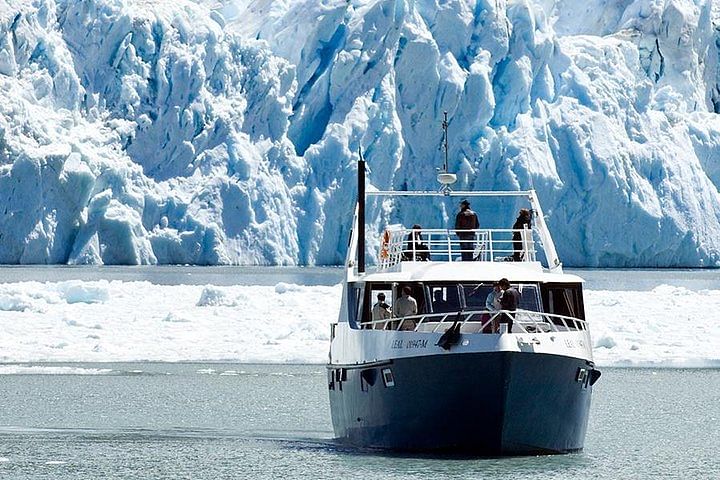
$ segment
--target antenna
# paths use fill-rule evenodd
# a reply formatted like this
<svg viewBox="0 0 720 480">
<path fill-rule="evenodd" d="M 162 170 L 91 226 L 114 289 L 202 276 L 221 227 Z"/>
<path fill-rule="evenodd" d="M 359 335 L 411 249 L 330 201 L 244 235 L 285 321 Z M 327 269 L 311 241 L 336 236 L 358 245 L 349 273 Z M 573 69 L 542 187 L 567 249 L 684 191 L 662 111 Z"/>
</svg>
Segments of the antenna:
<svg viewBox="0 0 720 480">
<path fill-rule="evenodd" d="M 448 125 L 449 127 L 447 111 L 444 111 L 444 118 L 442 123 L 443 133 L 444 162 L 442 170 L 438 172 L 437 178 L 438 182 L 442 185 L 440 191 L 446 196 L 450 194 L 451 190 L 450 186 L 456 182 L 457 178 L 455 174 L 448 172 L 448 154 L 449 150 L 448 143 Z"/>
<path fill-rule="evenodd" d="M 448 126 L 449 126 L 448 122 L 447 111 L 444 111 L 444 118 L 442 124 L 443 132 L 444 162 L 443 168 L 443 172 L 448 172 Z"/>
</svg>

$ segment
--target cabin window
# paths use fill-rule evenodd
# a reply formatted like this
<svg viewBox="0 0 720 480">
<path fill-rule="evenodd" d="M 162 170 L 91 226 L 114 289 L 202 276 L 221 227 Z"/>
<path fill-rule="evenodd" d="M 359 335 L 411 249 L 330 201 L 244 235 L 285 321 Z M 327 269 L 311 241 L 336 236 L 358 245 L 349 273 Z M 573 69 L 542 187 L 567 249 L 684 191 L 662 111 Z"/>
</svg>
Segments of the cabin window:
<svg viewBox="0 0 720 480">
<path fill-rule="evenodd" d="M 485 310 L 487 297 L 493 288 L 493 284 L 489 282 L 477 284 L 463 284 L 462 288 L 464 296 L 464 309 L 473 311 Z M 540 311 L 540 298 L 537 285 L 531 284 L 512 284 L 521 294 L 519 303 L 517 307 L 519 309 L 531 311 Z"/>
<path fill-rule="evenodd" d="M 457 285 L 427 285 L 427 293 L 432 310 L 433 313 L 441 313 L 456 312 L 461 309 L 460 296 L 458 290 Z"/>
<path fill-rule="evenodd" d="M 547 313 L 565 316 L 575 318 L 584 319 L 584 308 L 582 300 L 582 292 L 580 284 L 547 284 L 542 286 L 542 299 Z"/>
<path fill-rule="evenodd" d="M 519 302 L 518 309 L 538 312 L 541 311 L 540 305 L 541 305 L 538 286 L 533 284 L 521 284 L 516 286 L 521 295 Z"/>
<path fill-rule="evenodd" d="M 362 320 L 364 313 L 362 300 L 364 295 L 364 285 L 360 284 L 351 284 L 351 288 L 348 289 L 348 318 L 350 325 L 354 327 L 358 322 Z"/>
<path fill-rule="evenodd" d="M 384 283 L 380 284 L 371 284 L 366 290 L 367 294 L 366 299 L 366 306 L 363 321 L 368 322 L 378 321 L 390 318 L 392 315 L 393 293 L 393 285 L 389 283 Z M 365 325 L 367 328 L 384 329 L 387 324 L 383 322 Z"/>
<path fill-rule="evenodd" d="M 488 295 L 493 288 L 491 283 L 482 283 L 478 284 L 466 284 L 462 285 L 464 296 L 464 306 L 466 310 L 471 310 L 475 311 L 480 310 L 485 310 L 485 303 Z"/>
<path fill-rule="evenodd" d="M 402 296 L 403 288 L 408 285 L 411 289 L 411 296 L 416 300 L 418 309 L 418 314 L 427 313 L 430 311 L 427 307 L 427 303 L 425 297 L 425 288 L 423 284 L 417 283 L 399 283 L 395 285 L 395 301 Z"/>
</svg>

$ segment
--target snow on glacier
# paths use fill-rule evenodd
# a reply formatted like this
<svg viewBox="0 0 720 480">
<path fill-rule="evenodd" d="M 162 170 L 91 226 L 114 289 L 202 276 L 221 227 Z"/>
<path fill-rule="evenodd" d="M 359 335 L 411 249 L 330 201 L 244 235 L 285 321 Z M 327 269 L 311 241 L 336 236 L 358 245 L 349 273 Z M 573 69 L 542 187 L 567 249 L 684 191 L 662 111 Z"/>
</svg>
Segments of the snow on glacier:
<svg viewBox="0 0 720 480">
<path fill-rule="evenodd" d="M 720 71 L 718 53 L 720 13 L 711 0 L 628 0 L 623 2 L 555 0 L 351 0 L 197 0 L 86 0 L 1 0 L 0 9 L 0 169 L 0 263 L 145 264 L 342 264 L 353 210 L 358 148 L 368 160 L 370 189 L 434 189 L 435 168 L 441 165 L 439 124 L 444 110 L 450 115 L 451 170 L 457 171 L 462 189 L 537 189 L 564 264 L 592 266 L 720 266 Z M 449 200 L 417 203 L 400 200 L 368 205 L 370 232 L 389 222 L 444 227 L 457 206 Z M 497 202 L 476 206 L 483 227 L 508 227 L 518 204 Z M 371 257 L 377 240 L 368 241 Z"/>
<path fill-rule="evenodd" d="M 312 286 L 281 283 L 274 285 L 163 285 L 134 281 L 72 281 L 0 283 L 0 363 L 54 362 L 175 361 L 203 361 L 207 360 L 273 363 L 322 363 L 326 361 L 330 331 L 328 320 L 338 316 L 341 286 Z M 586 290 L 585 301 L 587 318 L 590 322 L 595 362 L 602 366 L 716 367 L 720 364 L 720 325 L 708 317 L 707 312 L 720 310 L 720 290 L 658 284 L 649 290 Z M 0 368 L 0 373 L 32 373 L 32 368 L 8 365 Z"/>
</svg>

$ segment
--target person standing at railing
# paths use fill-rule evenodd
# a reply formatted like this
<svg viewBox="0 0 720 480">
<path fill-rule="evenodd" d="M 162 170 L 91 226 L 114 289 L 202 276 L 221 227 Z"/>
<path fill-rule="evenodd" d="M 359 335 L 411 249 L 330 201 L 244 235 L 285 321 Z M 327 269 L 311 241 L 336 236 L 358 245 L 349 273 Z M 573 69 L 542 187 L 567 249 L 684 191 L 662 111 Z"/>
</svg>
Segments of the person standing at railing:
<svg viewBox="0 0 720 480">
<path fill-rule="evenodd" d="M 513 254 L 513 261 L 520 261 L 523 259 L 524 251 L 522 239 L 522 230 L 531 228 L 532 220 L 532 214 L 530 210 L 524 208 L 519 210 L 519 215 L 512 228 L 514 230 L 512 236 L 514 253 Z"/>
<path fill-rule="evenodd" d="M 515 312 L 519 303 L 521 293 L 509 283 L 508 279 L 503 278 L 498 282 L 502 293 L 500 299 L 500 305 L 502 310 L 510 312 Z M 508 332 L 512 332 L 513 322 L 515 314 L 513 313 L 504 313 L 501 323 L 508 323 Z"/>
<path fill-rule="evenodd" d="M 392 312 L 391 308 L 385 301 L 386 297 L 384 293 L 381 292 L 377 294 L 377 302 L 372 308 L 372 320 L 377 321 L 390 319 L 392 316 Z M 373 325 L 375 329 L 380 329 L 384 328 L 385 324 L 381 323 L 376 323 Z"/>
<path fill-rule="evenodd" d="M 501 291 L 499 282 L 495 282 L 493 285 L 493 289 L 487 294 L 485 305 L 487 310 L 490 312 L 496 311 L 501 309 L 500 298 L 502 293 Z"/>
<path fill-rule="evenodd" d="M 462 261 L 472 261 L 473 257 L 475 234 L 472 230 L 479 229 L 479 221 L 475 212 L 471 210 L 469 201 L 465 199 L 460 202 L 460 210 L 456 216 L 455 225 L 456 234 L 460 240 L 461 255 Z"/>
<path fill-rule="evenodd" d="M 411 296 L 412 290 L 410 286 L 407 285 L 402 288 L 402 296 L 395 301 L 394 308 L 394 312 L 395 316 L 401 318 L 409 316 L 417 315 L 418 311 L 417 301 Z M 414 329 L 414 321 L 410 320 L 406 320 L 401 323 L 400 330 L 410 330 Z"/>
<path fill-rule="evenodd" d="M 485 303 L 486 310 L 489 312 L 482 315 L 481 320 L 484 326 L 483 331 L 485 333 L 493 332 L 498 330 L 498 321 L 497 317 L 493 318 L 492 317 L 496 311 L 501 310 L 500 298 L 501 300 L 502 293 L 499 282 L 494 282 L 492 290 L 487 295 Z M 492 325 L 484 325 L 492 318 Z"/>
</svg>

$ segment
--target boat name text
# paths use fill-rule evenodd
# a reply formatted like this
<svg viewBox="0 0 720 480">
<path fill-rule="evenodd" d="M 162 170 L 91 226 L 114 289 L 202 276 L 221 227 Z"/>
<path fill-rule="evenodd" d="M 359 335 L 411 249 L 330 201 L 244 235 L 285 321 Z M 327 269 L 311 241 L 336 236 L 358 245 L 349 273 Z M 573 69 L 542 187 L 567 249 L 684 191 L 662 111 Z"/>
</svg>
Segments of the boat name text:
<svg viewBox="0 0 720 480">
<path fill-rule="evenodd" d="M 414 349 L 427 348 L 427 344 L 428 340 L 426 339 L 422 339 L 407 340 L 405 341 L 401 339 L 397 339 L 392 341 L 391 349 L 403 349 L 401 348 L 410 349 Z"/>
</svg>

